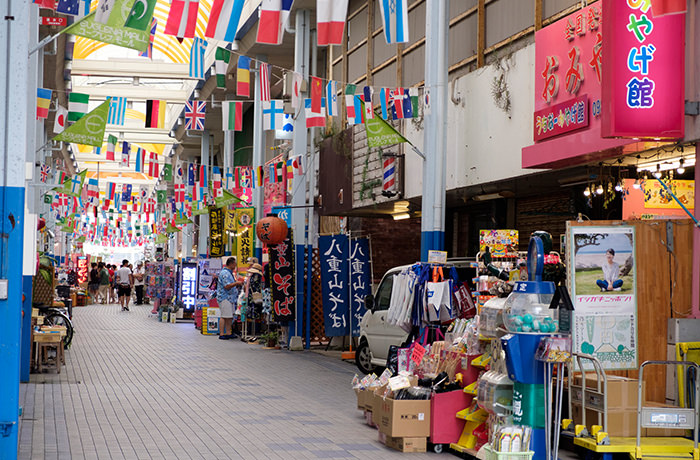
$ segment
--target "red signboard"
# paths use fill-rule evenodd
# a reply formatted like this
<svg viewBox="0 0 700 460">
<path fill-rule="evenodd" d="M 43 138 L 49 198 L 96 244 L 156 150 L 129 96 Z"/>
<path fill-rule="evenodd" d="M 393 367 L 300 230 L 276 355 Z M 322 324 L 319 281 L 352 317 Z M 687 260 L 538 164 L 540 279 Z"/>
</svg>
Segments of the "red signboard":
<svg viewBox="0 0 700 460">
<path fill-rule="evenodd" d="M 535 112 L 534 140 L 538 141 L 583 128 L 588 126 L 589 122 L 588 98 L 586 94 L 582 96 L 569 100 Z"/>
<path fill-rule="evenodd" d="M 675 139 L 684 137 L 684 101 L 685 13 L 657 17 L 653 15 L 649 1 L 635 0 L 603 0 L 603 7 L 606 20 L 603 27 L 606 39 L 603 46 L 605 65 L 603 69 L 602 120 L 602 136 L 609 137 Z"/>
<path fill-rule="evenodd" d="M 66 26 L 67 24 L 67 18 L 65 17 L 41 17 L 41 25 L 58 26 Z"/>
<path fill-rule="evenodd" d="M 81 284 L 86 283 L 88 279 L 88 260 L 86 256 L 77 256 L 77 270 L 78 282 Z"/>
</svg>

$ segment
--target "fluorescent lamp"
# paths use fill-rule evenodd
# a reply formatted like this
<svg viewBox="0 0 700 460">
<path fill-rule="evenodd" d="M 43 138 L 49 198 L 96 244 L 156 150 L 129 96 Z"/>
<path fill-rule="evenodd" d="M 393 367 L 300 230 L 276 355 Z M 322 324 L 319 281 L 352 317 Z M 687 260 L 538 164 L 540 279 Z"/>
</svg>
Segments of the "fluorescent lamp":
<svg viewBox="0 0 700 460">
<path fill-rule="evenodd" d="M 395 220 L 401 220 L 410 218 L 410 214 L 408 213 L 401 213 L 397 214 L 393 214 L 392 217 Z"/>
</svg>

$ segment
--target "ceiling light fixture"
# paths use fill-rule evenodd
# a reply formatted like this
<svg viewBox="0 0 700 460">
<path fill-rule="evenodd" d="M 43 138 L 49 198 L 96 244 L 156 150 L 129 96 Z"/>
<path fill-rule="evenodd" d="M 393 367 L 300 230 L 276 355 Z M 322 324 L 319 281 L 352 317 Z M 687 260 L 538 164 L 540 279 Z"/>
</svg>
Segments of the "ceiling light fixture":
<svg viewBox="0 0 700 460">
<path fill-rule="evenodd" d="M 684 174 L 685 170 L 684 164 L 684 160 L 682 157 L 679 161 L 679 166 L 676 171 L 680 175 Z"/>
<path fill-rule="evenodd" d="M 409 213 L 399 213 L 397 214 L 393 214 L 392 216 L 393 220 L 402 220 L 411 218 Z"/>
<path fill-rule="evenodd" d="M 591 194 L 590 187 L 587 186 L 584 190 L 583 192 L 584 196 L 589 197 Z"/>
<path fill-rule="evenodd" d="M 635 179 L 634 183 L 633 184 L 633 188 L 639 190 L 641 187 L 639 183 L 638 179 Z"/>
<path fill-rule="evenodd" d="M 660 164 L 658 164 L 656 165 L 656 169 L 653 173 L 654 177 L 658 179 L 660 179 L 662 174 L 660 168 Z"/>
<path fill-rule="evenodd" d="M 604 190 L 602 183 L 600 184 L 598 184 L 595 191 L 596 191 L 596 194 L 601 195 L 603 194 Z"/>
</svg>

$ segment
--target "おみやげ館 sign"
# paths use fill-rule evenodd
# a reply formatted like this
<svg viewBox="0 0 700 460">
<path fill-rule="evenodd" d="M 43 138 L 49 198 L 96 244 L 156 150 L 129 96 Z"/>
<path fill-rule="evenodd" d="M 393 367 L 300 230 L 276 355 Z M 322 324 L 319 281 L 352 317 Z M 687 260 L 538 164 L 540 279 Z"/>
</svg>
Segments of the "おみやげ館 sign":
<svg viewBox="0 0 700 460">
<path fill-rule="evenodd" d="M 603 29 L 606 40 L 603 46 L 605 61 L 603 69 L 602 114 L 602 136 L 607 137 L 619 137 L 665 139 L 679 139 L 684 137 L 684 101 L 685 13 L 658 16 L 654 16 L 651 6 L 651 0 L 603 0 L 603 13 L 606 20 Z"/>
<path fill-rule="evenodd" d="M 603 57 L 603 46 L 604 40 L 603 25 L 605 21 L 601 2 L 596 2 L 557 21 L 535 33 L 535 55 L 533 133 L 534 144 L 522 149 L 522 168 L 571 166 L 614 155 L 611 149 L 633 142 L 625 139 L 604 139 L 601 135 L 602 83 L 604 66 Z"/>
</svg>

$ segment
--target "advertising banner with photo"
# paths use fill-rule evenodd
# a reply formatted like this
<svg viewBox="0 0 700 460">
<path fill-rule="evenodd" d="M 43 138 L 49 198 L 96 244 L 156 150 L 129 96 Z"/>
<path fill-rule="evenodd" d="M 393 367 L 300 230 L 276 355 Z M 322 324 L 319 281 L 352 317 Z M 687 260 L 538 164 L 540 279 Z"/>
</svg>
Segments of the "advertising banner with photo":
<svg viewBox="0 0 700 460">
<path fill-rule="evenodd" d="M 605 370 L 637 369 L 637 304 L 635 254 L 635 232 L 632 226 L 569 226 L 568 239 L 571 243 L 567 252 L 567 265 L 569 269 L 569 280 L 575 309 L 574 316 L 573 338 L 575 351 L 595 356 Z"/>
<path fill-rule="evenodd" d="M 272 280 L 271 284 L 272 288 L 271 296 L 273 317 L 276 322 L 286 322 L 295 320 L 295 297 L 296 293 L 295 274 L 295 259 L 292 228 L 288 229 L 287 238 L 281 243 L 270 247 L 270 275 Z"/>
</svg>

